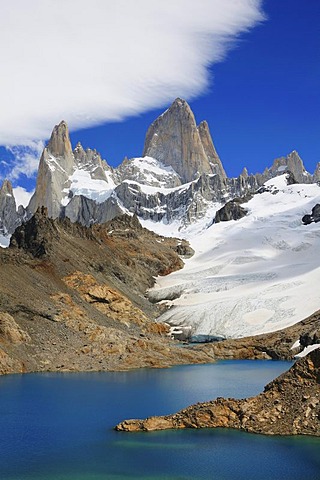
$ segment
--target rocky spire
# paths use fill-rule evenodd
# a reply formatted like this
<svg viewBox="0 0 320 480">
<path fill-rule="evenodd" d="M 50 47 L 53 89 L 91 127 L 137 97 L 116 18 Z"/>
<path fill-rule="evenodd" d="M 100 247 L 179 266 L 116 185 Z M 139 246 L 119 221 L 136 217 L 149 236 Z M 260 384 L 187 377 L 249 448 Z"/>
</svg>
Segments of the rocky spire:
<svg viewBox="0 0 320 480">
<path fill-rule="evenodd" d="M 206 121 L 202 121 L 198 126 L 198 130 L 203 147 L 211 166 L 214 173 L 219 174 L 223 179 L 227 178 L 224 168 L 214 146 L 210 133 L 208 124 Z"/>
<path fill-rule="evenodd" d="M 63 190 L 68 187 L 69 178 L 74 169 L 74 157 L 69 136 L 68 126 L 64 120 L 59 124 L 54 127 L 50 140 L 47 146 L 43 151 L 40 160 L 35 193 L 31 199 L 27 210 L 32 214 L 40 207 L 47 207 L 49 217 L 55 218 L 59 216 L 61 212 L 61 201 L 64 195 Z"/>
<path fill-rule="evenodd" d="M 289 171 L 291 172 L 298 183 L 310 183 L 312 180 L 312 176 L 307 172 L 305 168 L 302 160 L 299 155 L 297 151 L 293 150 L 288 156 L 275 159 L 273 164 L 269 171 L 269 176 L 273 177 Z"/>
<path fill-rule="evenodd" d="M 47 148 L 53 156 L 58 157 L 65 157 L 72 154 L 72 148 L 70 140 L 68 127 L 66 121 L 62 121 L 57 125 L 55 126 L 52 132 Z"/>
<path fill-rule="evenodd" d="M 14 196 L 11 182 L 5 179 L 0 189 L 0 233 L 3 235 L 12 234 L 15 229 L 20 223 L 18 214 L 16 210 L 16 204 Z"/>
<path fill-rule="evenodd" d="M 320 180 L 320 162 L 318 163 L 317 163 L 315 171 L 313 177 L 313 181 L 315 182 L 319 182 Z"/>
<path fill-rule="evenodd" d="M 203 144 L 195 120 L 193 113 L 185 100 L 178 98 L 173 103 L 168 110 L 167 110 L 152 123 L 147 132 L 143 154 L 143 156 L 150 156 L 173 168 L 180 176 L 182 183 L 185 183 L 195 179 L 204 173 L 215 173 L 211 163 L 211 158 L 215 161 L 218 157 L 213 146 L 209 131 L 206 127 L 202 126 L 200 130 L 205 141 L 205 147 Z"/>
</svg>

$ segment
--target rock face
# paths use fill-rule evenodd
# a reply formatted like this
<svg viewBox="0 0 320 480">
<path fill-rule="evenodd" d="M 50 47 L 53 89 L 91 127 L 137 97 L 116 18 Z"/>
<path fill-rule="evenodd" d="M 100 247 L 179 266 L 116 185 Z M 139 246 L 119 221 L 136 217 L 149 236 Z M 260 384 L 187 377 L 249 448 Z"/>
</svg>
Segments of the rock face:
<svg viewBox="0 0 320 480">
<path fill-rule="evenodd" d="M 21 215 L 17 212 L 15 199 L 14 197 L 11 183 L 7 180 L 5 180 L 2 185 L 0 189 L 0 234 L 5 235 L 13 233 L 15 229 L 21 222 Z"/>
<path fill-rule="evenodd" d="M 55 126 L 48 145 L 44 150 L 40 160 L 35 193 L 32 197 L 28 206 L 28 211 L 33 215 L 39 207 L 46 207 L 50 217 L 55 218 L 59 217 L 61 212 L 61 203 L 64 196 L 64 189 L 68 187 L 69 176 L 73 173 L 74 161 L 69 135 L 68 128 L 66 122 L 62 121 L 60 124 Z"/>
<path fill-rule="evenodd" d="M 193 180 L 203 173 L 210 174 L 215 173 L 211 161 L 219 161 L 218 157 L 214 149 L 208 129 L 204 125 L 200 129 L 206 146 L 204 146 L 192 112 L 186 101 L 178 98 L 173 103 L 168 110 L 155 120 L 149 128 L 146 136 L 143 156 L 147 156 L 155 158 L 168 166 L 171 166 L 179 175 L 183 184 Z M 210 156 L 209 158 L 207 154 L 206 149 Z"/>
<path fill-rule="evenodd" d="M 191 406 L 175 414 L 159 417 L 151 417 L 145 420 L 127 420 L 117 425 L 116 429 L 120 431 L 149 431 L 171 429 L 196 428 L 235 428 L 249 432 L 273 435 L 309 435 L 320 436 L 320 349 L 312 352 L 306 357 L 298 361 L 285 373 L 267 385 L 260 395 L 242 400 L 217 398 L 216 400 Z"/>
<path fill-rule="evenodd" d="M 221 161 L 217 153 L 213 143 L 208 124 L 206 121 L 202 121 L 198 126 L 198 130 L 203 147 L 208 159 L 212 169 L 213 173 L 219 175 L 222 179 L 226 179 L 227 177 L 226 173 L 224 169 Z"/>
</svg>

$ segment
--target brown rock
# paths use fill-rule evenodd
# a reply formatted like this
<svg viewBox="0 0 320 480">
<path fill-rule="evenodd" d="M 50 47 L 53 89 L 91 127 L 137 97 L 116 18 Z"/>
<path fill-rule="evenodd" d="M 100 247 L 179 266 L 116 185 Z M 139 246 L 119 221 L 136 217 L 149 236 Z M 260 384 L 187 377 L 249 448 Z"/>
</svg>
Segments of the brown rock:
<svg viewBox="0 0 320 480">
<path fill-rule="evenodd" d="M 0 344 L 3 340 L 11 343 L 16 344 L 28 342 L 30 341 L 30 336 L 24 331 L 22 329 L 15 321 L 13 317 L 7 313 L 3 312 L 0 312 Z"/>
</svg>

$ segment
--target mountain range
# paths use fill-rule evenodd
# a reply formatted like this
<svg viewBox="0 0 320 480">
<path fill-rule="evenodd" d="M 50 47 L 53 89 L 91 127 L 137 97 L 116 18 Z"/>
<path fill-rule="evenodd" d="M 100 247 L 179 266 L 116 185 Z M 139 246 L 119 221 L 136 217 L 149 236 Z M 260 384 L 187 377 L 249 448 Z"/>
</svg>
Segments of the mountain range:
<svg viewBox="0 0 320 480">
<path fill-rule="evenodd" d="M 80 143 L 72 148 L 66 121 L 54 127 L 51 137 L 40 158 L 35 191 L 27 207 L 17 207 L 10 182 L 5 180 L 0 190 L 0 244 L 9 246 L 11 236 L 20 225 L 24 225 L 43 207 L 49 219 L 68 220 L 86 227 L 107 223 L 122 215 L 135 216 L 143 226 L 160 234 L 161 238 L 172 236 L 188 239 L 195 254 L 181 271 L 159 279 L 155 287 L 148 293 L 151 301 L 168 307 L 159 319 L 170 324 L 173 331 L 185 334 L 190 331 L 193 336 L 236 337 L 273 331 L 297 322 L 319 308 L 317 285 L 320 266 L 317 253 L 320 245 L 320 234 L 314 209 L 320 202 L 320 162 L 312 175 L 307 172 L 297 152 L 278 158 L 261 173 L 249 174 L 245 168 L 237 178 L 228 178 L 215 147 L 206 120 L 197 125 L 194 115 L 186 101 L 177 98 L 169 108 L 152 123 L 146 134 L 144 149 L 141 158 L 125 159 L 116 169 L 109 166 L 96 150 L 84 149 Z"/>
<path fill-rule="evenodd" d="M 40 160 L 35 192 L 25 210 L 21 205 L 17 210 L 10 182 L 4 181 L 0 191 L 0 234 L 4 236 L 12 234 L 16 226 L 35 213 L 38 207 L 45 206 L 51 218 L 67 218 L 87 226 L 93 223 L 102 223 L 124 213 L 135 214 L 143 221 L 149 221 L 166 225 L 175 223 L 177 232 L 200 219 L 204 218 L 214 202 L 216 210 L 233 198 L 253 193 L 269 179 L 287 171 L 293 174 L 295 181 L 302 183 L 314 183 L 320 180 L 320 162 L 313 175 L 307 172 L 299 155 L 294 151 L 286 157 L 277 158 L 271 167 L 260 173 L 249 175 L 245 167 L 238 178 L 228 178 L 213 143 L 207 122 L 203 121 L 197 126 L 195 118 L 187 102 L 178 98 L 163 114 L 154 121 L 147 131 L 143 154 L 141 158 L 125 159 L 116 169 L 109 166 L 96 150 L 84 149 L 79 142 L 72 150 L 67 124 L 63 121 L 54 128 L 48 144 L 43 151 Z"/>
</svg>

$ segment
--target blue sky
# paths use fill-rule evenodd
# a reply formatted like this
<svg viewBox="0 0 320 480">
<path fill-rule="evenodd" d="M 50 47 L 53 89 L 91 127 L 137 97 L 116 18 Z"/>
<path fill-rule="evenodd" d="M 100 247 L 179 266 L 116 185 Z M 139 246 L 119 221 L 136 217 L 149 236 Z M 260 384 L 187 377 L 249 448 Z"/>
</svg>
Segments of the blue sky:
<svg viewBox="0 0 320 480">
<path fill-rule="evenodd" d="M 320 102 L 319 98 L 320 76 L 320 35 L 319 31 L 320 5 L 319 0 L 266 0 L 262 3 L 243 0 L 243 11 L 234 14 L 244 17 L 234 30 L 230 30 L 233 21 L 230 12 L 221 17 L 221 25 L 224 21 L 230 29 L 219 33 L 226 38 L 217 42 L 215 38 L 198 45 L 190 58 L 190 39 L 182 31 L 181 49 L 186 38 L 186 48 L 177 53 L 182 57 L 187 50 L 186 61 L 190 63 L 193 70 L 189 72 L 182 63 L 175 65 L 172 60 L 164 59 L 163 70 L 157 65 L 157 58 L 149 67 L 155 70 L 160 80 L 149 84 L 137 76 L 124 86 L 132 96 L 125 97 L 130 109 L 114 110 L 118 121 L 104 120 L 105 114 L 97 107 L 93 114 L 91 110 L 87 120 L 78 122 L 78 126 L 84 124 L 87 128 L 79 129 L 72 113 L 72 103 L 57 113 L 53 110 L 50 119 L 46 112 L 46 103 L 39 103 L 39 117 L 43 111 L 44 125 L 50 121 L 52 126 L 40 129 L 41 117 L 37 125 L 33 118 L 27 123 L 35 126 L 25 143 L 28 149 L 21 147 L 11 152 L 2 147 L 0 151 L 0 160 L 7 162 L 0 171 L 2 177 L 16 167 L 16 174 L 12 176 L 14 183 L 30 190 L 33 188 L 36 159 L 53 126 L 64 118 L 71 128 L 71 138 L 74 145 L 80 140 L 84 147 L 96 148 L 110 165 L 117 166 L 125 156 L 132 157 L 141 155 L 146 131 L 151 122 L 178 96 L 186 98 L 195 114 L 197 122 L 207 119 L 217 151 L 229 176 L 237 176 L 245 165 L 252 174 L 270 166 L 274 158 L 290 153 L 294 149 L 298 151 L 309 171 L 314 172 L 316 163 L 320 161 Z M 82 109 L 87 105 L 99 103 L 98 88 L 96 97 L 91 92 Z M 210 27 L 201 17 L 198 27 L 207 35 Z M 156 46 L 160 64 L 162 60 L 161 54 L 162 38 Z M 141 60 L 148 54 L 148 42 L 142 41 L 144 52 Z M 117 67 L 122 76 L 127 73 L 122 61 Z M 112 110 L 113 104 L 110 98 L 105 107 Z M 50 96 L 49 84 L 42 94 Z M 61 117 L 52 122 L 51 118 L 61 113 Z M 266 18 L 262 22 L 260 16 L 262 9 Z M 223 5 L 223 1 L 215 0 L 216 6 Z M 250 10 L 252 3 L 256 5 L 256 12 Z M 134 104 L 135 94 L 141 103 Z M 196 56 L 198 52 L 202 63 L 198 63 Z M 69 61 L 74 64 L 80 60 L 74 58 Z M 185 28 L 191 28 L 191 19 Z M 174 74 L 180 80 L 175 84 Z M 165 75 L 165 81 L 161 81 L 161 75 Z M 167 72 L 172 67 L 171 77 Z M 207 2 L 207 9 L 213 3 Z M 134 68 L 134 62 L 127 67 Z M 155 48 L 151 41 L 150 48 Z"/>
</svg>

